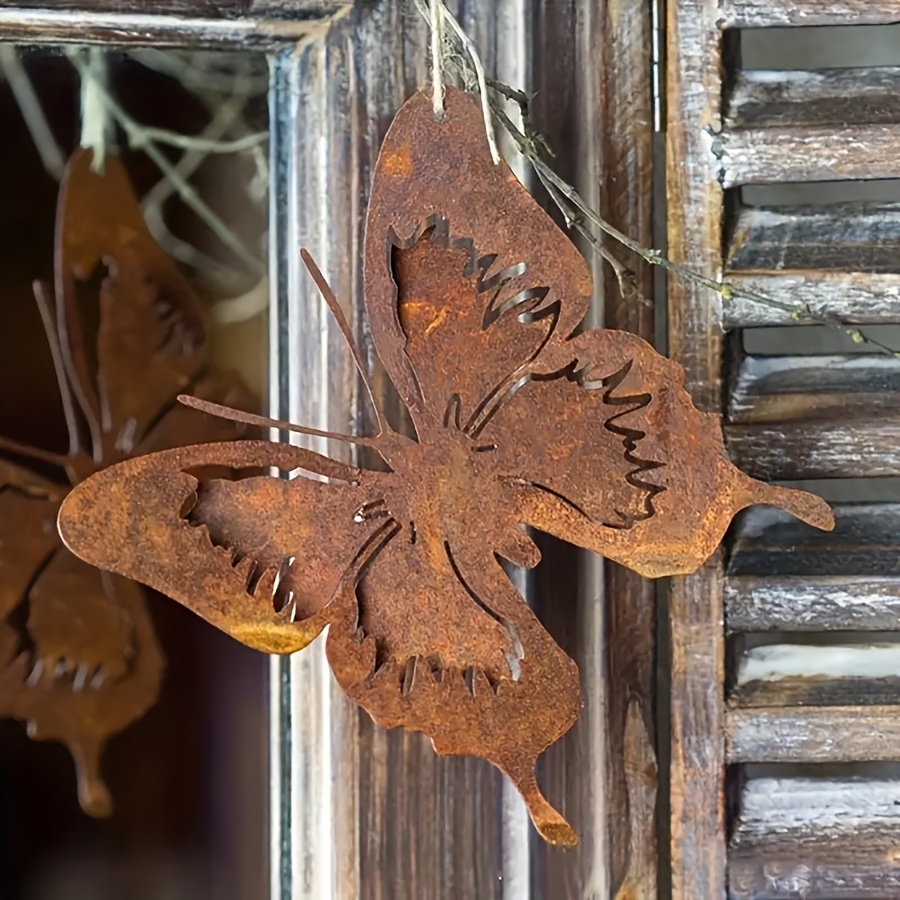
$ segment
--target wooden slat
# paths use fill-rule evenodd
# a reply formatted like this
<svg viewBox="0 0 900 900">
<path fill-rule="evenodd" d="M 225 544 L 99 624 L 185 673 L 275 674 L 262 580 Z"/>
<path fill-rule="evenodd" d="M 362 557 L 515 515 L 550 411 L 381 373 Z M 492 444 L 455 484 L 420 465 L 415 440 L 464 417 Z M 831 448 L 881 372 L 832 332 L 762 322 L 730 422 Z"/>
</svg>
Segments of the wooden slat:
<svg viewBox="0 0 900 900">
<path fill-rule="evenodd" d="M 750 475 L 763 480 L 789 480 L 855 477 L 900 477 L 900 413 L 895 412 L 877 418 L 856 420 L 844 424 L 837 422 L 807 422 L 760 425 L 734 425 L 725 427 L 726 445 L 732 461 Z"/>
<path fill-rule="evenodd" d="M 846 900 L 866 898 L 873 900 L 900 896 L 900 783 L 891 780 L 859 779 L 779 779 L 751 779 L 744 787 L 729 849 L 729 897 L 733 900 Z"/>
<path fill-rule="evenodd" d="M 900 0 L 814 0 L 793 0 L 789 3 L 773 2 L 769 0 L 722 0 L 720 25 L 724 28 L 750 28 L 783 26 L 864 25 L 890 24 L 900 21 Z"/>
<path fill-rule="evenodd" d="M 308 18 L 284 19 L 253 17 L 216 18 L 202 15 L 192 16 L 156 15 L 152 12 L 86 12 L 70 9 L 52 9 L 52 0 L 47 0 L 48 9 L 25 10 L 5 7 L 0 9 L 0 40 L 42 44 L 110 44 L 119 46 L 182 47 L 222 47 L 248 49 L 266 49 L 296 42 L 323 28 L 317 20 Z"/>
<path fill-rule="evenodd" d="M 797 182 L 893 178 L 897 176 L 896 148 L 900 139 L 900 124 L 865 124 L 841 128 L 811 127 L 796 128 L 783 126 L 723 131 L 717 142 L 719 175 L 722 185 L 727 188 L 743 184 Z"/>
<path fill-rule="evenodd" d="M 835 505 L 836 528 L 831 532 L 817 531 L 780 511 L 759 507 L 748 510 L 737 521 L 726 581 L 725 596 L 727 628 L 732 632 L 841 630 L 846 631 L 900 631 L 900 504 L 884 503 Z"/>
<path fill-rule="evenodd" d="M 807 575 L 777 577 L 750 575 L 727 578 L 725 590 L 726 624 L 730 632 L 791 631 L 890 631 L 900 629 L 900 576 L 876 578 L 862 578 L 850 575 L 819 576 Z"/>
<path fill-rule="evenodd" d="M 729 763 L 842 763 L 895 760 L 900 758 L 900 705 L 812 708 L 789 708 L 731 709 L 727 715 L 727 751 Z"/>
<path fill-rule="evenodd" d="M 754 271 L 726 273 L 727 280 L 749 291 L 784 300 L 795 308 L 807 309 L 820 320 L 836 319 L 850 324 L 887 324 L 900 322 L 900 276 L 896 273 L 874 274 L 819 270 L 763 273 Z M 725 328 L 802 324 L 816 319 L 793 315 L 792 311 L 778 308 L 738 295 L 724 301 L 723 315 Z"/>
<path fill-rule="evenodd" d="M 787 576 L 852 576 L 897 578 L 900 574 L 900 504 L 893 503 L 834 504 L 836 524 L 834 531 L 826 532 L 815 529 L 778 510 L 758 506 L 745 511 L 737 522 L 728 568 L 729 579 L 739 576 L 763 576 L 779 580 Z"/>
<path fill-rule="evenodd" d="M 723 695 L 724 647 L 721 556 L 716 555 L 696 576 L 673 579 L 668 607 L 671 666 L 670 852 L 673 900 L 721 900 L 725 891 L 724 710 Z M 667 118 L 666 141 L 669 257 L 716 278 L 721 268 L 722 189 L 710 164 L 708 130 L 717 131 L 720 125 L 721 57 L 720 11 L 718 0 L 684 0 L 667 4 Z M 721 366 L 723 349 L 719 295 L 696 286 L 669 280 L 669 354 L 685 367 L 687 385 L 699 409 L 721 410 Z"/>
<path fill-rule="evenodd" d="M 880 354 L 818 356 L 748 356 L 741 360 L 739 370 L 732 379 L 728 403 L 728 421 L 733 424 L 751 424 L 818 419 L 845 421 L 849 418 L 872 418 L 900 407 L 900 359 Z"/>
<path fill-rule="evenodd" d="M 740 210 L 734 222 L 726 254 L 727 266 L 730 270 L 784 270 L 825 269 L 838 271 L 875 273 L 900 271 L 900 203 L 847 202 L 816 206 L 792 206 L 769 208 L 745 207 Z"/>
<path fill-rule="evenodd" d="M 729 697 L 729 705 L 736 707 L 887 705 L 900 702 L 900 643 L 880 643 L 829 645 L 784 643 L 753 647 L 743 652 L 737 662 L 736 683 Z"/>
<path fill-rule="evenodd" d="M 50 9 L 82 12 L 147 13 L 159 16 L 203 17 L 213 19 L 251 17 L 269 17 L 298 18 L 331 14 L 347 4 L 347 0 L 15 0 L 5 5 L 27 10 L 36 9 Z"/>
<path fill-rule="evenodd" d="M 892 124 L 900 122 L 900 67 L 869 67 L 812 70 L 742 70 L 738 74 L 726 104 L 725 123 L 730 130 L 787 126 L 807 128 L 824 127 L 839 129 L 838 140 L 848 126 L 855 125 Z"/>
</svg>

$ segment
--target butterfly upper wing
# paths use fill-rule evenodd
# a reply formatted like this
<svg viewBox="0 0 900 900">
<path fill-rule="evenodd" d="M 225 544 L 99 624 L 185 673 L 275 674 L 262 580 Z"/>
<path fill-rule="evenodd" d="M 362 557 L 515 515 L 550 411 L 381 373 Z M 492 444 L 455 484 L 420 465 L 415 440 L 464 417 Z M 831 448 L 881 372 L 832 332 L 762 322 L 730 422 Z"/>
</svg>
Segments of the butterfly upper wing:
<svg viewBox="0 0 900 900">
<path fill-rule="evenodd" d="M 156 243 L 146 225 L 127 173 L 118 157 L 107 155 L 102 172 L 92 170 L 93 150 L 81 148 L 69 159 L 61 187 L 57 218 L 56 287 L 62 305 L 61 336 L 71 349 L 77 391 L 84 392 L 103 432 L 104 458 L 111 459 L 130 454 L 180 394 L 188 390 L 203 368 L 208 324 L 202 303 L 174 262 Z M 77 297 L 77 282 L 89 279 L 101 264 L 108 268 L 100 288 L 97 345 L 85 331 Z"/>
<path fill-rule="evenodd" d="M 185 605 L 242 642 L 267 652 L 284 653 L 299 650 L 317 635 L 333 615 L 336 601 L 346 594 L 346 583 L 353 587 L 361 569 L 390 532 L 393 524 L 382 508 L 390 475 L 360 471 L 297 447 L 260 441 L 241 441 L 201 445 L 154 453 L 111 466 L 75 488 L 64 503 L 59 516 L 60 533 L 70 549 L 89 563 L 149 585 Z M 210 470 L 242 470 L 264 467 L 305 473 L 289 480 L 264 475 L 230 481 L 207 477 Z"/>
<path fill-rule="evenodd" d="M 447 89 L 445 119 L 436 122 L 430 96 L 421 91 L 403 105 L 385 138 L 374 174 L 365 238 L 365 298 L 374 345 L 420 432 L 440 424 L 454 394 L 459 396 L 461 421 L 467 421 L 480 403 L 543 346 L 551 346 L 571 333 L 585 315 L 592 291 L 590 275 L 579 253 L 518 182 L 504 161 L 495 166 L 486 144 L 482 115 L 474 99 L 459 90 Z M 434 244 L 453 251 L 445 255 L 429 253 Z M 526 313 L 533 321 L 519 320 Z"/>
</svg>

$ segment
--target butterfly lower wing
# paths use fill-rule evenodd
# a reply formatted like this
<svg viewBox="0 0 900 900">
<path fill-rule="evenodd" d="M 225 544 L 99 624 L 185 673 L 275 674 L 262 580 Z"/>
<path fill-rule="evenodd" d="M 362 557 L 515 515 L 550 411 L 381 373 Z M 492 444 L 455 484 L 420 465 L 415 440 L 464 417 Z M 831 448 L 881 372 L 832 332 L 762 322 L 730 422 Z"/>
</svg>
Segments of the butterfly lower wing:
<svg viewBox="0 0 900 900">
<path fill-rule="evenodd" d="M 331 619 L 339 586 L 379 544 L 390 522 L 383 507 L 390 476 L 357 470 L 298 447 L 259 441 L 241 441 L 193 446 L 156 453 L 122 462 L 93 476 L 73 490 L 61 508 L 59 526 L 64 541 L 75 554 L 91 564 L 141 582 L 173 598 L 245 644 L 270 653 L 291 653 L 307 645 Z M 271 468 L 305 473 L 291 480 L 259 475 L 229 481 L 207 475 L 211 471 Z"/>
<path fill-rule="evenodd" d="M 55 525 L 58 508 L 66 489 L 22 466 L 0 459 L 0 666 L 10 661 L 16 653 L 21 640 L 15 628 L 7 621 L 12 613 L 25 601 L 29 587 L 60 545 Z"/>
<path fill-rule="evenodd" d="M 755 502 L 780 506 L 816 527 L 830 529 L 834 521 L 829 506 L 815 495 L 758 482 L 729 463 L 722 439 L 719 417 L 697 411 L 683 385 L 683 370 L 637 337 L 621 332 L 597 330 L 585 332 L 541 359 L 530 378 L 497 412 L 479 439 L 495 441 L 504 456 L 510 500 L 519 510 L 521 521 L 613 559 L 651 577 L 693 572 L 714 552 L 736 512 Z M 540 420 L 540 430 L 530 426 Z"/>
<path fill-rule="evenodd" d="M 538 756 L 574 724 L 581 703 L 577 667 L 547 634 L 492 555 L 481 546 L 474 550 L 464 545 L 430 547 L 424 538 L 413 543 L 406 532 L 399 532 L 365 570 L 354 596 L 329 630 L 327 652 L 335 676 L 347 694 L 385 728 L 402 727 L 429 735 L 438 753 L 484 757 L 507 773 L 522 793 L 537 828 L 548 841 L 564 845 L 578 843 L 572 828 L 541 794 L 533 771 Z"/>
<path fill-rule="evenodd" d="M 112 798 L 100 774 L 100 760 L 106 741 L 143 716 L 156 701 L 165 664 L 147 612 L 141 586 L 97 570 L 61 549 L 37 578 L 29 594 L 30 613 L 28 628 L 34 646 L 33 655 L 24 655 L 0 673 L 0 713 L 28 722 L 28 736 L 38 740 L 53 740 L 65 743 L 75 762 L 80 804 L 87 813 L 100 817 L 112 814 Z"/>
<path fill-rule="evenodd" d="M 567 336 L 584 317 L 591 294 L 591 279 L 584 260 L 503 163 L 494 165 L 487 148 L 481 111 L 470 95 L 448 88 L 444 120 L 435 120 L 430 95 L 420 91 L 401 108 L 385 139 L 375 171 L 366 229 L 365 256 L 365 298 L 374 344 L 423 439 L 430 423 L 459 415 L 463 426 L 498 387 L 541 349 Z"/>
</svg>

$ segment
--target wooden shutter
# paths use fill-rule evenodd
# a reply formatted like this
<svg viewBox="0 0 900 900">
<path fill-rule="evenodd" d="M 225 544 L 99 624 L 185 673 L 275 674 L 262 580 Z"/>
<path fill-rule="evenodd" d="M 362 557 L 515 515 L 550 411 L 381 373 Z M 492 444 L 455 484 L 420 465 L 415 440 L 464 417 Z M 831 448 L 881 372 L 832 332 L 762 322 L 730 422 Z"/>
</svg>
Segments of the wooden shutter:
<svg viewBox="0 0 900 900">
<path fill-rule="evenodd" d="M 900 647 L 894 638 L 900 609 L 900 505 L 873 500 L 838 504 L 836 532 L 824 535 L 764 508 L 751 511 L 736 525 L 730 545 L 698 575 L 673 581 L 670 609 L 672 667 L 671 838 L 673 893 L 676 898 L 858 898 L 900 896 L 900 825 L 896 760 L 900 759 Z M 680 0 L 669 5 L 668 176 L 670 254 L 710 275 L 811 309 L 817 317 L 871 325 L 900 322 L 900 265 L 896 251 L 896 205 L 858 202 L 768 210 L 741 206 L 736 189 L 743 185 L 896 178 L 900 128 L 896 97 L 897 69 L 754 73 L 741 69 L 738 30 L 782 26 L 886 24 L 900 20 L 900 2 L 791 0 Z M 897 410 L 900 365 L 891 355 L 753 356 L 739 350 L 740 328 L 803 324 L 791 312 L 677 282 L 669 287 L 671 354 L 685 365 L 694 399 L 701 407 L 725 413 L 728 451 L 744 470 L 768 480 L 873 478 L 900 474 Z"/>
</svg>

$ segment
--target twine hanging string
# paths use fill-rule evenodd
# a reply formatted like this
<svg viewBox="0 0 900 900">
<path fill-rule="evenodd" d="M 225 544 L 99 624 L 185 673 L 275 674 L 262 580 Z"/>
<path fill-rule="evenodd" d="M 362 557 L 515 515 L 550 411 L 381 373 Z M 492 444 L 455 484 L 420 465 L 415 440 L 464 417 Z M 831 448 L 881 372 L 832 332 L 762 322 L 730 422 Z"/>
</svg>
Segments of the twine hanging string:
<svg viewBox="0 0 900 900">
<path fill-rule="evenodd" d="M 88 52 L 88 62 L 81 71 L 81 122 L 80 145 L 93 150 L 92 171 L 103 172 L 108 141 L 111 133 L 111 122 L 109 112 L 103 96 L 104 83 L 106 79 L 106 64 L 101 50 L 92 47 Z"/>
<path fill-rule="evenodd" d="M 431 52 L 432 70 L 433 104 L 434 116 L 438 120 L 443 119 L 444 107 L 444 90 L 442 70 L 443 17 L 441 13 L 439 0 L 430 0 Z"/>
<path fill-rule="evenodd" d="M 495 165 L 499 164 L 500 158 L 492 118 L 486 78 L 484 68 L 474 44 L 448 9 L 442 0 L 421 0 L 414 0 L 416 6 L 429 23 L 431 31 L 432 71 L 435 117 L 443 118 L 444 89 L 443 84 L 444 55 L 443 26 L 448 24 L 470 57 L 480 98 L 486 136 L 492 160 Z"/>
</svg>

